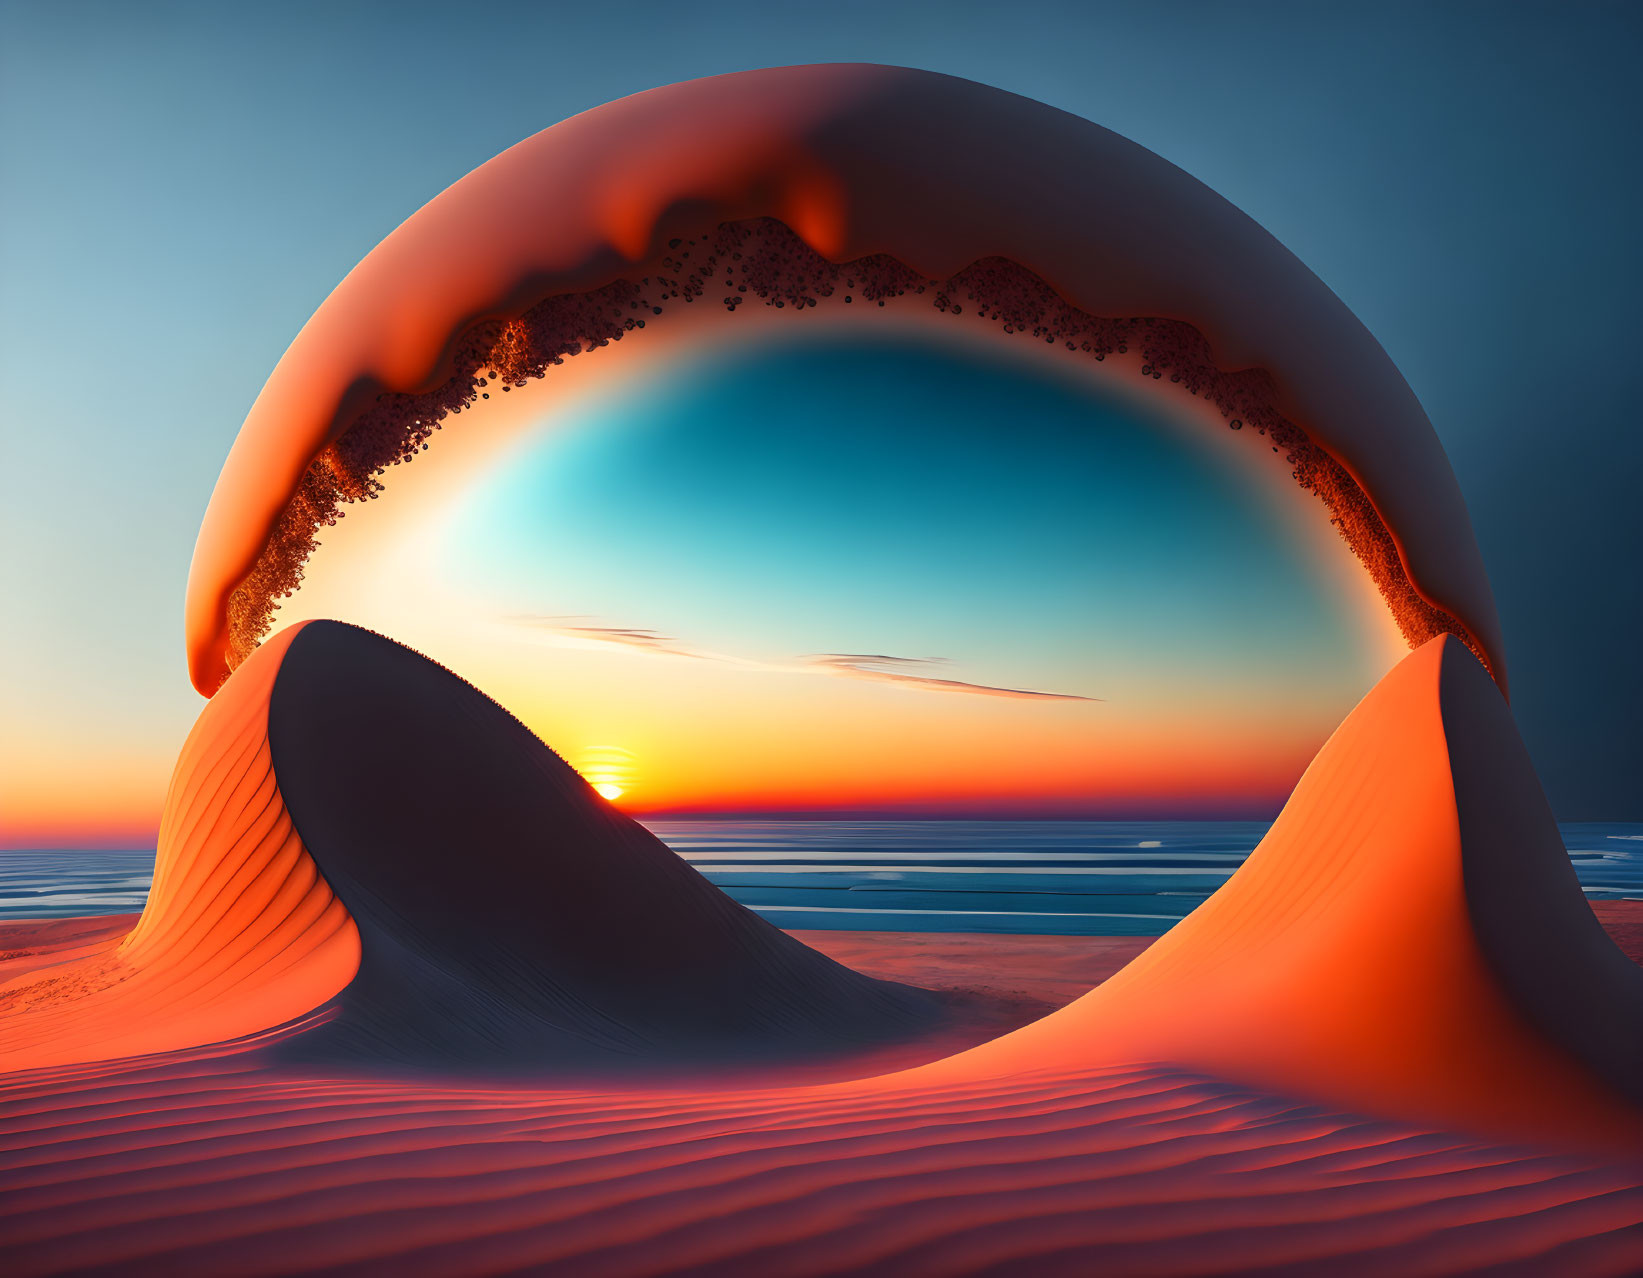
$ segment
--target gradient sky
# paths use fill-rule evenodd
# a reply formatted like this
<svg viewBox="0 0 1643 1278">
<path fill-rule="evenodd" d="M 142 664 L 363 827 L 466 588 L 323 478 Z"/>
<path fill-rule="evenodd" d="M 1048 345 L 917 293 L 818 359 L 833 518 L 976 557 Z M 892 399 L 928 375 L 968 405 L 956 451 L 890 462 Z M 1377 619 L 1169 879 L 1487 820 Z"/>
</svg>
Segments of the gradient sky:
<svg viewBox="0 0 1643 1278">
<path fill-rule="evenodd" d="M 384 496 L 331 530 L 275 622 L 336 616 L 394 636 L 471 678 L 585 771 L 621 761 L 622 805 L 641 812 L 904 812 L 1023 816 L 1272 815 L 1324 738 L 1400 654 L 1395 625 L 1316 500 L 1298 490 L 1262 440 L 1168 412 L 1169 395 L 1114 389 L 1082 364 L 925 321 L 860 329 L 810 320 L 772 332 L 725 323 L 660 360 L 633 343 L 576 359 L 585 379 L 573 395 L 556 373 L 520 394 L 462 415 L 413 466 L 392 472 Z"/>
<path fill-rule="evenodd" d="M 0 4 L 0 485 L 0 842 L 32 840 L 21 811 L 79 814 L 63 840 L 141 841 L 179 743 L 200 706 L 183 671 L 181 604 L 192 541 L 220 463 L 262 381 L 300 325 L 347 270 L 420 203 L 506 146 L 559 119 L 629 92 L 704 74 L 805 61 L 864 60 L 930 67 L 1011 89 L 1106 124 L 1186 168 L 1268 227 L 1338 292 L 1388 349 L 1435 421 L 1470 507 L 1503 616 L 1517 715 L 1554 805 L 1566 819 L 1643 817 L 1643 669 L 1633 655 L 1643 624 L 1636 509 L 1643 440 L 1635 426 L 1640 276 L 1640 11 L 1631 4 L 1237 4 L 899 5 L 879 0 L 819 7 L 486 5 L 482 21 L 458 19 L 449 6 Z"/>
</svg>

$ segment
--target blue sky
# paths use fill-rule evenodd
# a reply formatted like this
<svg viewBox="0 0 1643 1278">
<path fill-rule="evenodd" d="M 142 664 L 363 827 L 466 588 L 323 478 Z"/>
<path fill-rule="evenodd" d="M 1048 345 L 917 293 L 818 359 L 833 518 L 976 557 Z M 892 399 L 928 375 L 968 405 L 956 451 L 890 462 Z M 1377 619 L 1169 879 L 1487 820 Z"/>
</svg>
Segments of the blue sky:
<svg viewBox="0 0 1643 1278">
<path fill-rule="evenodd" d="M 171 755 L 199 707 L 182 670 L 181 611 L 189 551 L 217 470 L 259 386 L 297 329 L 346 271 L 415 207 L 507 145 L 568 115 L 654 84 L 758 66 L 839 59 L 890 62 L 961 74 L 1054 104 L 1118 130 L 1194 173 L 1268 227 L 1343 297 L 1388 349 L 1432 416 L 1466 492 L 1503 614 L 1518 716 L 1554 804 L 1565 818 L 1643 818 L 1643 671 L 1633 654 L 1643 622 L 1635 512 L 1643 439 L 1634 424 L 1640 330 L 1639 9 L 1627 4 L 942 4 L 489 6 L 472 13 L 434 5 L 105 5 L 6 1 L 0 8 L 0 378 L 6 396 L 0 472 L 0 732 L 42 759 L 115 772 Z"/>
<path fill-rule="evenodd" d="M 962 678 L 1097 697 L 1206 698 L 1222 685 L 1253 702 L 1315 698 L 1352 703 L 1379 672 L 1376 658 L 1267 497 L 1178 426 L 1172 429 L 1134 403 L 1002 353 L 992 358 L 924 336 L 859 338 L 837 333 L 752 342 L 661 370 L 644 384 L 593 397 L 572 414 L 558 414 L 466 494 L 447 534 L 445 575 L 487 593 L 499 614 L 580 615 L 583 624 L 657 631 L 700 649 L 769 662 L 821 652 L 949 659 Z M 1322 505 L 1315 508 L 1318 537 L 1329 537 Z"/>
<path fill-rule="evenodd" d="M 581 383 L 546 381 L 441 433 L 414 467 L 393 473 L 382 501 L 331 529 L 278 622 L 333 615 L 396 637 L 474 680 L 570 759 L 591 762 L 614 748 L 624 763 L 622 802 L 642 812 L 908 812 L 1007 816 L 1275 814 L 1312 754 L 1402 648 L 1383 604 L 1316 503 L 1253 432 L 1233 433 L 1183 393 L 1100 379 L 1095 365 L 1007 339 L 908 319 L 861 328 L 812 319 L 794 331 L 722 331 L 643 360 L 638 346 L 583 357 Z"/>
</svg>

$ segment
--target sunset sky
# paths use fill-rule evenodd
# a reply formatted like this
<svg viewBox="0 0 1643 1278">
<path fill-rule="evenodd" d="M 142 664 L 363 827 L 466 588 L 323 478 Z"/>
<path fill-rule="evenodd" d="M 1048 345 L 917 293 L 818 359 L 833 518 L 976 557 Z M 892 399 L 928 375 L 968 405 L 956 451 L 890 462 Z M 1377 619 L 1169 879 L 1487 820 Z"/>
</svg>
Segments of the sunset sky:
<svg viewBox="0 0 1643 1278">
<path fill-rule="evenodd" d="M 791 334 L 750 336 L 722 320 L 714 336 L 655 361 L 635 347 L 577 358 L 577 383 L 552 374 L 509 402 L 507 422 L 464 413 L 413 466 L 389 473 L 387 493 L 329 531 L 280 621 L 339 616 L 401 639 L 477 682 L 634 812 L 885 813 L 1035 816 L 1271 814 L 1323 739 L 1401 650 L 1389 619 L 1315 500 L 1299 492 L 1263 443 L 1228 431 L 1211 415 L 1191 420 L 993 340 L 956 343 L 938 329 L 813 329 L 810 319 Z"/>
<path fill-rule="evenodd" d="M 1026 94 L 1118 130 L 1200 178 L 1268 228 L 1346 301 L 1411 381 L 1455 466 L 1501 609 L 1518 720 L 1554 807 L 1567 819 L 1643 818 L 1643 666 L 1633 655 L 1643 616 L 1633 528 L 1640 443 L 1633 398 L 1643 180 L 1629 157 L 1643 92 L 1615 6 L 1415 4 L 1249 6 L 1055 4 L 1014 25 L 983 4 L 780 6 L 715 22 L 688 8 L 634 2 L 620 25 L 595 10 L 503 3 L 487 7 L 484 34 L 454 36 L 450 6 L 407 2 L 389 27 L 353 5 L 312 5 L 299 21 L 253 5 L 65 3 L 9 7 L 0 48 L 0 386 L 0 846 L 150 846 L 172 761 L 201 705 L 184 672 L 181 610 L 189 557 L 214 480 L 252 400 L 297 330 L 346 272 L 413 210 L 477 165 L 536 130 L 624 94 L 695 76 L 804 61 L 861 60 L 930 67 Z M 635 556 L 671 554 L 660 513 L 725 511 L 726 522 L 691 525 L 741 575 L 688 581 L 700 599 L 739 596 L 759 575 L 757 539 L 738 547 L 725 482 L 669 493 L 642 472 L 643 450 L 605 452 L 565 431 L 566 462 L 646 496 L 578 510 L 588 528 L 637 519 L 632 536 L 556 550 L 574 527 L 527 516 L 529 485 L 551 482 L 546 439 L 474 496 L 436 565 L 441 589 L 469 588 L 494 616 L 496 684 L 549 702 L 551 665 L 569 659 L 659 682 L 683 669 L 774 692 L 855 733 L 854 698 L 881 698 L 917 749 L 898 750 L 895 767 L 938 769 L 941 715 L 998 716 L 1024 733 L 1019 766 L 1040 779 L 1058 775 L 1051 727 L 1120 716 L 1127 701 L 1118 608 L 1151 606 L 1117 582 L 1079 578 L 1094 595 L 1027 605 L 1037 575 L 992 572 L 1013 598 L 965 645 L 961 583 L 938 572 L 928 627 L 879 634 L 880 656 L 950 659 L 937 676 L 1108 696 L 1107 703 L 1038 703 L 923 690 L 857 674 L 769 670 L 803 656 L 848 654 L 872 636 L 820 623 L 793 601 L 836 599 L 820 561 L 784 585 L 785 628 L 722 633 L 658 585 L 647 596 L 616 594 L 609 574 Z M 662 777 L 687 771 L 627 720 L 558 722 L 565 752 L 603 743 L 634 752 L 631 803 L 662 801 Z M 593 645 L 508 619 L 523 614 L 584 618 L 558 624 L 649 631 L 752 665 Z M 866 589 L 890 592 L 908 544 L 882 509 Z M 1158 626 L 1148 633 L 1212 661 L 1203 628 Z M 1304 651 L 1350 606 L 1327 592 Z M 719 727 L 669 726 L 673 742 L 710 741 Z M 1090 642 L 1058 651 L 1044 637 L 1061 624 Z M 478 575 L 466 553 L 515 546 Z M 575 598 L 548 592 L 549 571 L 572 574 Z M 971 550 L 986 524 L 951 530 Z M 1272 674 L 1251 655 L 1251 688 Z"/>
</svg>

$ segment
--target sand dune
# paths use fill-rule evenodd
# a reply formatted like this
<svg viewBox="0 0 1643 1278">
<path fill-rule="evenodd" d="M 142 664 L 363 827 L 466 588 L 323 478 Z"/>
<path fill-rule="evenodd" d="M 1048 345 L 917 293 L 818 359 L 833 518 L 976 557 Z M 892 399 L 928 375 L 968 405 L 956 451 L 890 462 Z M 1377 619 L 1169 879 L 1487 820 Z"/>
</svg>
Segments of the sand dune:
<svg viewBox="0 0 1643 1278">
<path fill-rule="evenodd" d="M 288 632 L 272 639 L 204 711 L 187 738 L 173 774 L 162 818 L 153 886 L 145 911 L 130 934 L 53 955 L 50 963 L 0 973 L 0 1070 L 101 1059 L 221 1041 L 280 1024 L 324 1002 L 347 984 L 356 970 L 360 948 L 353 924 L 315 867 L 295 829 L 274 775 L 267 737 L 267 699 L 292 635 Z"/>
<path fill-rule="evenodd" d="M 337 623 L 315 623 L 265 646 L 212 703 L 178 765 L 153 899 L 136 926 L 73 920 L 0 929 L 1 1026 L 12 1072 L 0 1080 L 0 1263 L 7 1272 L 462 1274 L 524 1268 L 566 1274 L 1453 1272 L 1624 1274 L 1643 1268 L 1643 1110 L 1631 1095 L 1643 1018 L 1639 968 L 1614 946 L 1580 896 L 1499 692 L 1459 641 L 1433 640 L 1392 671 L 1325 745 L 1267 838 L 1223 890 L 1166 936 L 1066 1007 L 999 1034 L 1125 963 L 1124 947 L 933 938 L 902 954 L 862 937 L 823 944 L 889 981 L 853 971 L 738 907 L 607 804 L 517 722 L 454 676 L 394 643 Z"/>
<path fill-rule="evenodd" d="M 337 622 L 291 627 L 258 652 L 209 705 L 185 747 L 172 784 L 151 900 L 130 934 L 17 976 L 0 989 L 1 1069 L 60 1064 L 210 1043 L 269 1028 L 323 1006 L 326 1014 L 284 1049 L 305 1058 L 525 1068 L 538 1072 L 754 1064 L 860 1053 L 926 1036 L 952 1019 L 952 998 L 863 976 L 806 947 L 721 893 L 645 829 L 603 801 L 577 773 L 506 712 L 448 671 L 394 642 Z"/>
<path fill-rule="evenodd" d="M 1165 1059 L 1360 1110 L 1520 1139 L 1552 1139 L 1643 1150 L 1643 972 L 1618 951 L 1591 915 L 1500 693 L 1460 642 L 1444 637 L 1425 644 L 1386 676 L 1325 744 L 1264 841 L 1225 886 L 1114 978 L 1058 1013 L 929 1069 L 944 1076 L 1002 1075 L 1047 1064 Z"/>
<path fill-rule="evenodd" d="M 1397 612 L 1433 605 L 1475 640 L 1505 678 L 1498 617 L 1459 487 L 1428 418 L 1389 358 L 1339 299 L 1264 229 L 1173 164 L 1100 126 L 998 89 L 925 71 L 865 64 L 769 68 L 666 86 L 580 113 L 506 150 L 419 208 L 352 270 L 303 328 L 257 397 L 218 479 L 196 545 L 187 592 L 187 646 L 194 685 L 208 697 L 258 635 L 276 584 L 295 585 L 286 556 L 307 557 L 279 528 L 341 488 L 363 497 L 375 472 L 355 470 L 349 460 L 374 449 L 383 423 L 362 424 L 378 406 L 437 388 L 461 401 L 477 368 L 464 353 L 477 317 L 518 321 L 545 301 L 576 321 L 546 344 L 555 364 L 588 344 L 645 339 L 608 324 L 612 310 L 597 290 L 624 279 L 698 280 L 703 253 L 681 268 L 671 249 L 733 223 L 773 218 L 803 243 L 812 270 L 883 254 L 934 283 L 982 259 L 1015 262 L 1088 316 L 1158 317 L 1195 326 L 1218 369 L 1241 370 L 1244 391 L 1230 417 L 1247 419 L 1259 399 L 1304 431 L 1355 492 L 1338 531 L 1354 539 L 1360 519 L 1385 526 L 1388 603 Z M 673 306 L 675 284 L 655 300 L 647 334 L 707 308 Z M 992 310 L 955 285 L 970 327 Z M 818 305 L 811 289 L 784 320 Z M 1375 563 L 1377 538 L 1353 541 Z M 418 402 L 415 418 L 444 409 Z M 1036 334 L 1039 317 L 1015 321 Z"/>
<path fill-rule="evenodd" d="M 445 669 L 390 640 L 338 622 L 306 625 L 286 655 L 269 704 L 270 741 L 281 786 L 317 863 L 362 930 L 362 962 L 329 1023 L 293 1047 L 307 1053 L 559 1069 L 756 1060 L 845 1051 L 918 1035 L 943 1019 L 942 1001 L 913 988 L 866 978 L 814 952 L 724 895 L 635 821 L 618 812 L 516 719 Z"/>
</svg>

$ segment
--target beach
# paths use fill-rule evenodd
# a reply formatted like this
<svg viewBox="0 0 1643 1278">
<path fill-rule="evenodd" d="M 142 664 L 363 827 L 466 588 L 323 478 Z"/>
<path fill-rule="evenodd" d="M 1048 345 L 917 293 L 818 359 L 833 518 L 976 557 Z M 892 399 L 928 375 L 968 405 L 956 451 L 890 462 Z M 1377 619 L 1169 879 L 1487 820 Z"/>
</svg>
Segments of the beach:
<svg viewBox="0 0 1643 1278">
<path fill-rule="evenodd" d="M 1001 1272 L 1029 1261 L 1039 1273 L 1385 1272 L 1449 1272 L 1498 1264 L 1507 1272 L 1624 1274 L 1636 1266 L 1643 1163 L 1550 1153 L 1343 1113 L 1162 1064 L 1052 1070 L 980 1086 L 867 1083 L 722 1089 L 698 1080 L 690 1086 L 573 1090 L 378 1071 L 316 1071 L 261 1064 L 256 1040 L 153 1057 L 13 1075 L 0 1086 L 0 1250 L 9 1272 L 280 1273 L 302 1269 L 456 1275 L 524 1267 L 581 1275 L 671 1272 L 944 1274 Z M 797 938 L 870 974 L 1012 1000 L 1023 1014 L 1060 1004 L 1116 969 L 1143 939 L 810 931 Z M 4 925 L 6 972 L 51 947 L 104 944 L 132 922 L 118 918 Z M 1643 902 L 1597 903 L 1599 916 L 1635 960 L 1643 956 Z"/>
<path fill-rule="evenodd" d="M 679 849 L 621 813 L 501 707 L 421 655 L 358 628 L 322 622 L 267 643 L 209 705 L 179 757 L 143 913 L 0 922 L 0 1259 L 8 1273 L 779 1274 L 1502 1272 L 1625 1275 L 1643 1258 L 1643 1120 L 1634 1101 L 1640 918 L 1631 829 L 1607 828 L 1573 851 L 1538 794 L 1495 685 L 1457 641 L 1432 641 L 1395 669 L 1333 735 L 1254 850 L 1229 848 L 1225 831 L 916 828 L 854 843 L 837 828 L 774 841 L 770 830 L 674 833 Z M 132 893 L 137 863 L 85 860 L 74 894 Z M 18 863 L 20 913 L 54 893 L 37 860 Z M 776 927 L 776 920 L 896 919 L 912 930 Z M 1142 919 L 1155 935 L 1091 934 Z"/>
</svg>

